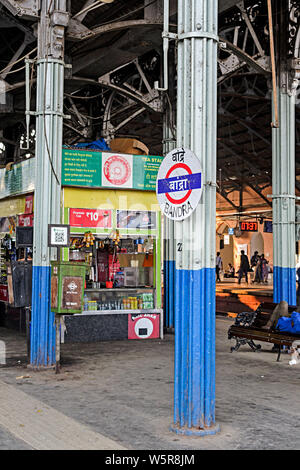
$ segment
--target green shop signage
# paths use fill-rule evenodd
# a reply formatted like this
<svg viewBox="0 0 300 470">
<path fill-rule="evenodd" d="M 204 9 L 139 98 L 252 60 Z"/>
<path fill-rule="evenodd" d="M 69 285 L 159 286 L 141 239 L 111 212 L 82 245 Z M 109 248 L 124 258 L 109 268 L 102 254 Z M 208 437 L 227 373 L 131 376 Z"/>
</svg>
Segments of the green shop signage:
<svg viewBox="0 0 300 470">
<path fill-rule="evenodd" d="M 157 174 L 162 161 L 164 157 L 158 156 L 144 156 L 123 154 L 119 154 L 89 150 L 70 149 L 64 148 L 62 151 L 62 185 L 67 186 L 101 187 L 106 188 L 133 189 L 155 191 Z"/>
<path fill-rule="evenodd" d="M 4 168 L 0 169 L 0 199 L 21 194 L 23 194 L 34 191 L 35 163 L 35 159 L 31 158 L 22 162 L 18 164 L 12 165 L 11 169 Z"/>
</svg>

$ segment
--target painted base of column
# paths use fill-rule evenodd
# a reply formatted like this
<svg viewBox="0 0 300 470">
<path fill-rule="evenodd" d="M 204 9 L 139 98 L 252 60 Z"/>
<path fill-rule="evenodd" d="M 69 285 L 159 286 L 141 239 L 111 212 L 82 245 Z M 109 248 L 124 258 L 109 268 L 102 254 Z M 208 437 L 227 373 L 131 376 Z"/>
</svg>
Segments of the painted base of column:
<svg viewBox="0 0 300 470">
<path fill-rule="evenodd" d="M 50 309 L 51 277 L 51 266 L 47 267 L 33 266 L 32 271 L 32 309 L 30 331 L 30 365 L 33 367 L 50 367 L 55 364 L 55 354 L 56 334 L 54 314 Z"/>
<path fill-rule="evenodd" d="M 170 426 L 170 431 L 175 433 L 179 435 L 190 436 L 195 436 L 202 437 L 211 435 L 215 435 L 221 431 L 221 429 L 219 425 L 214 425 L 213 427 L 204 429 L 190 428 L 181 428 L 174 426 Z"/>
<path fill-rule="evenodd" d="M 276 304 L 282 301 L 286 301 L 290 305 L 297 305 L 296 290 L 296 268 L 290 268 L 274 267 L 273 274 L 273 299 Z"/>
<path fill-rule="evenodd" d="M 201 435 L 199 430 L 214 429 L 215 423 L 215 296 L 215 268 L 204 268 L 200 270 L 176 270 L 176 284 L 175 307 L 176 312 L 175 325 L 175 374 L 174 397 L 174 429 L 182 429 L 184 433 L 190 433 L 192 428 Z"/>
<path fill-rule="evenodd" d="M 175 271 L 175 261 L 164 261 L 164 323 L 166 328 L 173 328 L 175 323 L 174 313 L 174 293 Z"/>
</svg>

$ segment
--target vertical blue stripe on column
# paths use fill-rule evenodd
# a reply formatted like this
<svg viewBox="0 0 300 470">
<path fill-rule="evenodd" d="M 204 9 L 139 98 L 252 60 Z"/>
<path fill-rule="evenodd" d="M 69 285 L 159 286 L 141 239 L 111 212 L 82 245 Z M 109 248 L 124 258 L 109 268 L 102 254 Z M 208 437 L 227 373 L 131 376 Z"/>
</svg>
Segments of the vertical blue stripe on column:
<svg viewBox="0 0 300 470">
<path fill-rule="evenodd" d="M 167 259 L 164 263 L 164 308 L 165 326 L 168 328 L 174 328 L 174 293 L 175 271 L 175 261 L 167 261 Z"/>
<path fill-rule="evenodd" d="M 164 295 L 163 299 L 164 315 L 164 325 L 167 329 L 169 326 L 169 305 L 168 298 L 169 286 L 168 279 L 169 281 L 168 266 L 168 261 L 164 260 L 164 277 L 163 275 L 164 283 Z"/>
<path fill-rule="evenodd" d="M 55 364 L 55 336 L 54 315 L 50 309 L 51 275 L 51 267 L 47 267 L 33 266 L 32 281 L 32 304 L 31 327 L 30 339 L 31 343 L 31 364 L 34 366 L 49 366 Z"/>
<path fill-rule="evenodd" d="M 290 268 L 274 267 L 273 272 L 273 299 L 276 304 L 282 301 L 286 301 L 290 305 L 295 306 L 297 305 L 296 290 L 296 268 Z"/>
<path fill-rule="evenodd" d="M 175 275 L 176 265 L 175 261 L 169 261 L 169 271 L 168 269 L 169 277 L 169 291 L 168 295 L 169 313 L 169 327 L 172 328 L 175 326 Z"/>
<path fill-rule="evenodd" d="M 175 377 L 174 400 L 174 421 L 175 427 L 171 429 L 178 433 L 188 435 L 199 435 L 214 434 L 220 430 L 215 424 L 215 268 L 205 268 L 201 270 L 176 270 L 176 277 L 175 308 L 176 312 L 175 323 Z"/>
</svg>

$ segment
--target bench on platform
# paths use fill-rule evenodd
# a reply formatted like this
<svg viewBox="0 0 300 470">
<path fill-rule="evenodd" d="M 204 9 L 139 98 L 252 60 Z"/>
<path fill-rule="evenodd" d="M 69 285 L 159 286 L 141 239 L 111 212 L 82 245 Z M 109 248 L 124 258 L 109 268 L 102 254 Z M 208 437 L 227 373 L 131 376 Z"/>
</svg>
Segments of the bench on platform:
<svg viewBox="0 0 300 470">
<path fill-rule="evenodd" d="M 299 311 L 297 306 L 290 306 L 285 302 L 281 302 L 279 304 L 268 302 L 263 302 L 255 311 L 251 312 L 239 313 L 236 318 L 235 323 L 228 329 L 228 339 L 236 339 L 236 345 L 231 348 L 231 352 L 236 351 L 240 348 L 241 345 L 248 344 L 254 352 L 261 349 L 261 346 L 254 343 L 256 341 L 271 343 L 278 346 L 278 355 L 277 360 L 279 363 L 282 348 L 283 346 L 292 347 L 293 343 L 300 340 L 300 335 L 296 335 L 276 330 L 276 326 L 279 318 L 285 316 L 290 316 L 295 311 Z"/>
</svg>

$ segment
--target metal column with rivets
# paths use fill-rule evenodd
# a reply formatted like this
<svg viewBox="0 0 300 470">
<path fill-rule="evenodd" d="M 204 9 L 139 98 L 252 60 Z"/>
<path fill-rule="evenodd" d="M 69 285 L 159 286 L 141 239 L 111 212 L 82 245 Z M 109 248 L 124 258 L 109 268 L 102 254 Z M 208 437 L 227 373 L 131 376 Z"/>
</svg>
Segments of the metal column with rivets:
<svg viewBox="0 0 300 470">
<path fill-rule="evenodd" d="M 293 63 L 294 51 L 289 50 L 290 39 L 294 34 L 290 24 L 290 13 L 292 6 L 292 1 L 286 1 L 285 8 L 280 8 L 277 14 L 279 27 L 277 29 L 277 50 L 278 54 L 277 69 L 278 82 L 273 95 L 273 113 L 274 123 L 278 114 L 278 122 L 273 128 L 272 134 L 273 172 L 273 182 L 272 186 L 273 198 L 273 276 L 274 302 L 286 301 L 291 305 L 296 305 L 296 258 L 295 213 L 295 183 L 296 175 L 295 171 L 296 137 L 296 94 L 299 81 L 299 71 L 293 69 Z"/>
<path fill-rule="evenodd" d="M 296 251 L 295 228 L 295 97 L 280 89 L 279 96 L 279 127 L 273 130 L 273 247 L 273 261 L 274 265 L 273 272 L 273 294 L 274 302 L 278 303 L 283 300 L 289 303 L 289 305 L 296 305 Z"/>
<path fill-rule="evenodd" d="M 66 0 L 43 0 L 41 4 L 40 18 L 38 26 L 37 92 L 36 107 L 36 172 L 35 203 L 33 259 L 32 301 L 30 355 L 30 365 L 37 368 L 55 365 L 55 322 L 54 315 L 50 309 L 51 274 L 50 261 L 50 250 L 48 246 L 48 224 L 60 223 L 61 171 L 61 159 L 63 116 L 64 63 L 64 32 L 67 25 L 69 16 L 66 10 Z"/>
<path fill-rule="evenodd" d="M 175 319 L 174 303 L 175 291 L 175 280 L 174 229 L 174 221 L 166 217 L 163 218 L 164 230 L 164 324 L 167 330 L 173 330 Z M 175 74 L 175 53 L 173 48 L 170 54 L 171 55 L 168 68 L 169 76 L 169 84 L 168 95 L 165 96 L 165 107 L 163 123 L 163 155 L 167 155 L 171 151 L 176 148 L 176 131 L 175 127 L 176 113 L 173 107 L 173 103 L 175 102 L 174 81 L 172 78 Z"/>
<path fill-rule="evenodd" d="M 171 429 L 178 434 L 202 436 L 216 433 L 219 429 L 215 422 L 215 243 L 216 221 L 216 154 L 217 132 L 217 59 L 218 27 L 218 0 L 178 0 L 178 81 L 177 104 L 177 148 L 188 148 L 199 158 L 203 172 L 203 195 L 198 207 L 188 219 L 175 223 L 175 241 L 176 245 L 175 256 L 176 267 L 175 274 L 175 382 L 174 391 L 174 424 Z"/>
</svg>

